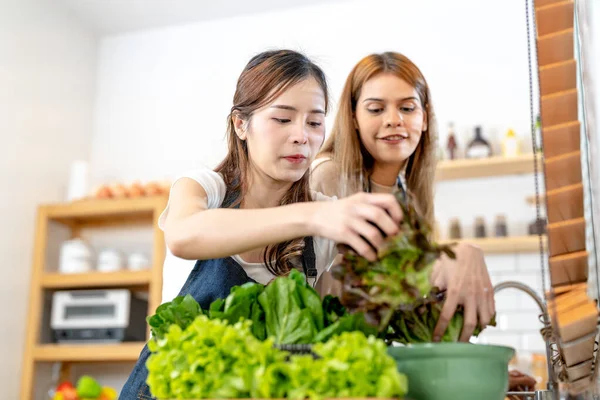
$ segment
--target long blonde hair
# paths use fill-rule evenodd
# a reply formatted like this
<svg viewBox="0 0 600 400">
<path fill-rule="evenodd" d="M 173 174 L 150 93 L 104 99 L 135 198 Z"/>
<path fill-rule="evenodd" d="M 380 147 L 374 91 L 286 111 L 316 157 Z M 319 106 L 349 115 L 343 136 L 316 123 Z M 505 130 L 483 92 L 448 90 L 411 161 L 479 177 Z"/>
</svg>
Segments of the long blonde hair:
<svg viewBox="0 0 600 400">
<path fill-rule="evenodd" d="M 328 92 L 325 74 L 321 69 L 303 54 L 290 50 L 276 50 L 263 52 L 253 57 L 245 67 L 238 80 L 231 110 L 228 119 L 227 131 L 228 153 L 223 161 L 214 170 L 221 173 L 227 188 L 226 197 L 229 208 L 238 206 L 247 192 L 251 158 L 246 142 L 240 139 L 235 132 L 233 117 L 238 116 L 248 124 L 254 112 L 272 101 L 292 85 L 311 77 L 317 81 L 325 96 L 325 112 L 328 108 Z M 275 275 L 286 275 L 294 266 L 294 261 L 304 250 L 304 238 L 298 238 L 281 243 L 267 246 L 263 254 L 264 261 L 268 270 Z M 312 201 L 307 171 L 300 180 L 294 182 L 280 201 L 280 205 Z"/>
<path fill-rule="evenodd" d="M 386 52 L 381 54 L 372 54 L 362 59 L 353 69 L 348 76 L 339 101 L 339 106 L 332 131 L 317 157 L 330 156 L 334 161 L 342 181 L 341 188 L 342 196 L 365 190 L 370 179 L 375 161 L 362 143 L 357 129 L 354 123 L 357 102 L 360 96 L 363 85 L 370 79 L 379 74 L 392 73 L 415 88 L 421 101 L 421 105 L 427 114 L 427 128 L 423 133 L 414 153 L 409 157 L 405 173 L 407 188 L 417 201 L 418 209 L 433 228 L 434 211 L 433 190 L 436 163 L 435 150 L 437 135 L 437 127 L 428 84 L 418 67 L 409 59 L 400 53 Z"/>
</svg>

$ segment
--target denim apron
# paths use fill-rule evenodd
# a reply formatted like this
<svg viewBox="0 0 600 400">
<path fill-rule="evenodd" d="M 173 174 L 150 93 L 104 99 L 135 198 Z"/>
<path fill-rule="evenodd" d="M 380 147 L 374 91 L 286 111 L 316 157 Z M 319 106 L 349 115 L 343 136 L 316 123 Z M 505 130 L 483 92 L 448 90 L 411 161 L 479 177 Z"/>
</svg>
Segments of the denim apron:
<svg viewBox="0 0 600 400">
<path fill-rule="evenodd" d="M 208 310 L 210 305 L 214 300 L 227 297 L 232 287 L 255 281 L 248 276 L 243 268 L 232 257 L 204 260 L 198 260 L 178 295 L 192 294 L 203 310 Z M 151 353 L 145 345 L 132 372 L 120 393 L 119 400 L 156 400 L 151 396 L 149 388 L 146 382 L 148 371 L 145 364 Z M 317 272 L 313 241 L 312 237 L 306 237 L 304 250 L 302 256 L 302 267 L 308 282 L 309 278 L 313 280 L 313 286 L 316 282 Z M 233 196 L 227 195 L 221 208 L 229 208 L 232 202 Z"/>
</svg>

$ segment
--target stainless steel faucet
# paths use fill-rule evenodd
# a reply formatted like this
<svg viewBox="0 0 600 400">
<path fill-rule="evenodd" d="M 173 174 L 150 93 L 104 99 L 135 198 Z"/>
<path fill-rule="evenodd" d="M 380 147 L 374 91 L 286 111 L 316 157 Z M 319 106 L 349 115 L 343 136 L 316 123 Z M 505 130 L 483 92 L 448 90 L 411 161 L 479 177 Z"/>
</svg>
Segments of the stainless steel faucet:
<svg viewBox="0 0 600 400">
<path fill-rule="evenodd" d="M 547 390 L 538 390 L 534 392 L 508 392 L 507 395 L 526 397 L 532 397 L 537 400 L 538 399 L 559 400 L 558 383 L 554 372 L 554 368 L 552 362 L 552 344 L 549 339 L 545 338 L 546 352 L 548 375 Z M 516 281 L 505 281 L 494 286 L 494 294 L 504 289 L 511 288 L 516 289 L 528 294 L 538 305 L 540 309 L 543 323 L 545 328 L 550 328 L 551 325 L 548 311 L 541 297 L 529 286 Z"/>
</svg>

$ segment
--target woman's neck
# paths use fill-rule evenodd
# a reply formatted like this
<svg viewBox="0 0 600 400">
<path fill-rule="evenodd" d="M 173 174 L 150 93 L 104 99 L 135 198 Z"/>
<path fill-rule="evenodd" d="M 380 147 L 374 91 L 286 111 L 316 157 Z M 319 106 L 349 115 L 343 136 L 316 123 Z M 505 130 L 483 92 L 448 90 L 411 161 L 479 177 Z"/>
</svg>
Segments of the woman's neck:
<svg viewBox="0 0 600 400">
<path fill-rule="evenodd" d="M 248 191 L 246 192 L 242 201 L 241 207 L 246 209 L 263 208 L 275 207 L 279 205 L 281 200 L 291 187 L 292 183 L 281 181 L 277 181 L 260 171 L 258 171 L 254 168 L 251 168 L 248 175 Z"/>
<path fill-rule="evenodd" d="M 396 182 L 399 174 L 404 168 L 405 163 L 400 165 L 396 164 L 384 164 L 375 162 L 370 178 L 374 183 L 385 186 L 393 186 Z"/>
</svg>

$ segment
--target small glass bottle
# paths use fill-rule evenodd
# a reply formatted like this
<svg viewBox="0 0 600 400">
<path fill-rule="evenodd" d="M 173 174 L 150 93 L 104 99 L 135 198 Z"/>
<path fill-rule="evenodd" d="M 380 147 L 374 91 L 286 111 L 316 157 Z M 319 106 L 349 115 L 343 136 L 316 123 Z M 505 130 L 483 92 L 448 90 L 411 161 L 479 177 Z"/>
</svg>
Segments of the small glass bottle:
<svg viewBox="0 0 600 400">
<path fill-rule="evenodd" d="M 446 148 L 448 154 L 447 155 L 447 159 L 451 160 L 455 160 L 457 157 L 457 149 L 458 147 L 456 137 L 454 130 L 454 125 L 451 121 L 451 123 L 449 123 L 448 132 L 448 136 Z"/>
<path fill-rule="evenodd" d="M 507 237 L 508 233 L 506 219 L 505 215 L 498 215 L 496 218 L 495 232 L 495 236 L 498 237 Z"/>
<path fill-rule="evenodd" d="M 487 140 L 483 138 L 482 134 L 482 130 L 480 126 L 475 126 L 475 135 L 469 144 L 466 151 L 466 158 L 483 158 L 490 157 L 492 154 L 491 146 Z"/>
<path fill-rule="evenodd" d="M 450 220 L 449 238 L 452 239 L 461 239 L 462 237 L 460 222 L 458 218 L 454 218 Z"/>
<path fill-rule="evenodd" d="M 506 134 L 502 142 L 502 153 L 503 157 L 515 157 L 519 155 L 519 141 L 513 129 L 509 129 Z"/>
<path fill-rule="evenodd" d="M 546 225 L 547 223 L 545 219 L 543 218 L 539 218 L 530 223 L 528 227 L 528 233 L 531 235 L 546 234 L 547 229 Z"/>
<path fill-rule="evenodd" d="M 488 235 L 486 235 L 486 231 L 485 222 L 483 217 L 477 217 L 475 221 L 475 227 L 474 231 L 475 235 L 473 235 L 477 238 L 484 238 Z"/>
<path fill-rule="evenodd" d="M 439 241 L 440 239 L 440 226 L 439 221 L 435 220 L 433 230 L 433 240 L 435 241 Z"/>
</svg>

